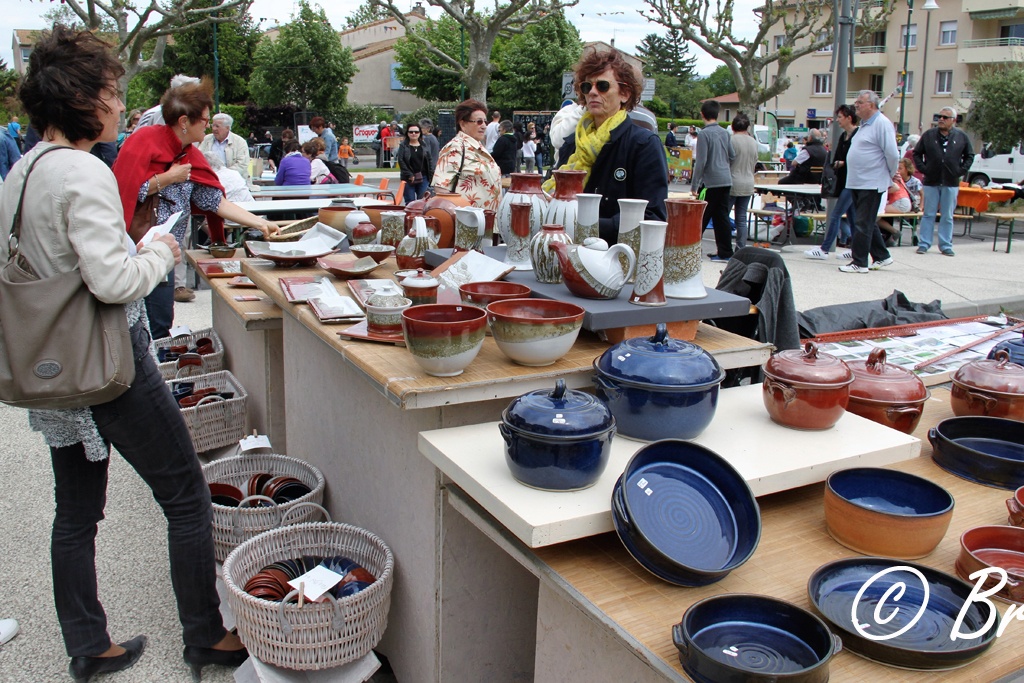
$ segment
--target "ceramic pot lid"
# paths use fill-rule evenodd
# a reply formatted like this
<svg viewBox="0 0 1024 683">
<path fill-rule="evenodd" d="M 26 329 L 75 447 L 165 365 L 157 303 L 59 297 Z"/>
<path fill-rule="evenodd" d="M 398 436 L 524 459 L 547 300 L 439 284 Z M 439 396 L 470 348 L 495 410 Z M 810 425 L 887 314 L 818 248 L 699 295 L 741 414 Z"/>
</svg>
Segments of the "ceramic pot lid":
<svg viewBox="0 0 1024 683">
<path fill-rule="evenodd" d="M 402 286 L 408 288 L 433 288 L 439 286 L 439 281 L 422 269 L 418 269 L 416 275 L 405 278 L 402 282 Z"/>
<path fill-rule="evenodd" d="M 566 389 L 564 379 L 557 379 L 554 390 L 540 390 L 527 393 L 513 400 L 503 413 L 503 420 L 506 425 L 530 434 L 562 438 L 578 438 L 598 435 L 614 427 L 615 421 L 606 405 L 591 394 L 580 391 Z"/>
<path fill-rule="evenodd" d="M 994 359 L 996 353 L 1001 350 L 1005 350 L 1009 353 L 1011 361 L 1020 364 L 1024 361 L 1024 334 L 1021 339 L 1003 341 L 996 345 L 988 354 L 988 358 Z"/>
<path fill-rule="evenodd" d="M 853 361 L 846 363 L 854 376 L 854 381 L 850 387 L 851 397 L 888 402 L 916 402 L 926 399 L 929 393 L 923 382 L 913 373 L 896 365 L 886 363 L 886 353 L 884 349 L 876 348 L 871 353 L 867 361 Z"/>
<path fill-rule="evenodd" d="M 399 308 L 406 307 L 410 302 L 398 290 L 396 285 L 388 285 L 374 292 L 367 300 L 367 305 L 379 308 Z"/>
<path fill-rule="evenodd" d="M 973 361 L 962 366 L 958 369 L 953 378 L 953 382 L 958 382 L 973 388 L 1008 394 L 1024 394 L 1024 366 L 1009 362 L 1009 352 L 1002 350 L 996 353 L 995 359 L 984 359 Z"/>
<path fill-rule="evenodd" d="M 829 354 L 819 351 L 815 342 L 807 342 L 803 349 L 784 350 L 775 354 L 765 363 L 764 371 L 776 378 L 808 384 L 823 385 L 843 385 L 853 382 L 853 374 L 845 362 Z"/>
<path fill-rule="evenodd" d="M 595 363 L 595 368 L 606 376 L 634 384 L 688 387 L 697 387 L 721 382 L 725 373 L 713 356 L 697 345 L 669 337 L 665 323 L 658 323 L 654 337 L 627 339 L 605 351 Z"/>
</svg>

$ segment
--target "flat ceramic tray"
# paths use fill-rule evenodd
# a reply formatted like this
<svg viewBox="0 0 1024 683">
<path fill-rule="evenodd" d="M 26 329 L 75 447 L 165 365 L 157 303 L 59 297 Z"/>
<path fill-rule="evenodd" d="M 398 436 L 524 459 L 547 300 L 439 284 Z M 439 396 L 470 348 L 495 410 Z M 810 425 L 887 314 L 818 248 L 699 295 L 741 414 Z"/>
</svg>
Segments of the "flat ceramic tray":
<svg viewBox="0 0 1024 683">
<path fill-rule="evenodd" d="M 241 275 L 241 262 L 237 259 L 201 259 L 196 261 L 196 267 L 202 271 L 205 276 L 209 278 L 226 277 L 233 277 Z"/>
<path fill-rule="evenodd" d="M 712 425 L 694 440 L 724 457 L 740 472 L 756 497 L 822 481 L 835 470 L 856 466 L 882 466 L 919 456 L 921 448 L 919 440 L 847 412 L 832 429 L 821 431 L 799 431 L 779 426 L 768 419 L 759 384 L 722 390 Z M 610 504 L 613 484 L 642 443 L 615 436 L 609 463 L 596 485 L 581 491 L 556 493 L 527 488 L 514 480 L 505 462 L 504 444 L 495 422 L 420 432 L 419 449 L 428 459 L 528 546 L 539 547 L 614 530 Z"/>
<path fill-rule="evenodd" d="M 400 333 L 395 335 L 385 335 L 369 331 L 367 327 L 367 322 L 364 320 L 337 333 L 342 339 L 352 339 L 384 343 L 388 343 L 399 346 L 405 346 L 404 335 Z"/>
<path fill-rule="evenodd" d="M 708 296 L 700 300 L 667 299 L 666 306 L 656 307 L 640 306 L 628 302 L 633 286 L 627 282 L 616 299 L 608 300 L 586 299 L 576 297 L 561 283 L 553 285 L 538 282 L 533 271 L 510 271 L 503 279 L 507 281 L 520 283 L 531 287 L 535 296 L 575 303 L 586 310 L 582 327 L 592 331 L 669 322 L 698 320 L 745 315 L 749 312 L 750 300 L 710 288 L 706 288 Z M 424 258 L 429 266 L 436 267 L 450 257 L 452 250 L 448 249 L 429 250 Z M 506 246 L 484 248 L 487 255 L 500 261 L 504 261 Z"/>
</svg>

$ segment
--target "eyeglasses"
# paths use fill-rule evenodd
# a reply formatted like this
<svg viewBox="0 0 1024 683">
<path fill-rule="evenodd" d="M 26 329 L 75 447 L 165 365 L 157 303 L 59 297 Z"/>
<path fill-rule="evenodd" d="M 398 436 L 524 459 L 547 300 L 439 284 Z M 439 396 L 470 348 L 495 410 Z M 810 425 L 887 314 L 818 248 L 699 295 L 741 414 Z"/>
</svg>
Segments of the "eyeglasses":
<svg viewBox="0 0 1024 683">
<path fill-rule="evenodd" d="M 937 117 L 939 119 L 948 120 L 952 120 L 954 117 L 946 115 L 938 114 Z"/>
<path fill-rule="evenodd" d="M 210 120 L 209 116 L 204 118 L 199 118 L 196 122 L 201 122 L 205 125 L 204 126 L 209 124 Z"/>
<path fill-rule="evenodd" d="M 487 123 L 486 119 L 466 119 L 465 122 L 477 125 L 487 125 Z"/>
<path fill-rule="evenodd" d="M 407 133 L 408 134 L 410 135 L 415 134 L 419 135 L 421 131 L 417 130 L 408 130 Z"/>
<path fill-rule="evenodd" d="M 603 80 L 601 80 L 594 82 L 584 81 L 579 84 L 580 92 L 584 95 L 589 94 L 592 88 L 596 87 L 597 91 L 600 93 L 606 93 L 610 90 L 611 82 Z M 626 85 L 624 82 L 615 82 L 621 85 Z"/>
</svg>

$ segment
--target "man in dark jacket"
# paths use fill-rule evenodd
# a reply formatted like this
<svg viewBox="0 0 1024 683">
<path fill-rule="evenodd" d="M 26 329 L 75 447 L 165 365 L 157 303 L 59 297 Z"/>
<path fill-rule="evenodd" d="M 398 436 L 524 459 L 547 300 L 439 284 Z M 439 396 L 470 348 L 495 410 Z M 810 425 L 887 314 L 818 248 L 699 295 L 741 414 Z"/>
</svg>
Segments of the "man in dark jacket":
<svg viewBox="0 0 1024 683">
<path fill-rule="evenodd" d="M 779 180 L 779 184 L 813 184 L 821 182 L 821 170 L 828 155 L 823 143 L 823 132 L 819 129 L 811 129 L 804 146 L 795 159 L 793 168 L 789 174 Z M 812 172 L 812 168 L 817 170 Z"/>
<path fill-rule="evenodd" d="M 499 128 L 499 136 L 494 144 L 492 152 L 492 157 L 499 167 L 501 171 L 502 176 L 506 177 L 516 170 L 517 145 L 517 141 L 513 133 L 513 126 L 512 122 L 508 120 L 500 121 Z"/>
<path fill-rule="evenodd" d="M 917 254 L 927 253 L 932 243 L 936 214 L 941 212 L 941 219 L 938 230 L 938 246 L 942 255 L 955 256 L 952 246 L 953 216 L 957 202 L 960 178 L 968 173 L 974 159 L 973 147 L 967 135 L 955 127 L 957 112 L 951 107 L 943 107 L 939 112 L 937 126 L 926 131 L 918 142 L 913 153 L 914 166 L 923 174 L 923 216 L 920 224 Z"/>
</svg>

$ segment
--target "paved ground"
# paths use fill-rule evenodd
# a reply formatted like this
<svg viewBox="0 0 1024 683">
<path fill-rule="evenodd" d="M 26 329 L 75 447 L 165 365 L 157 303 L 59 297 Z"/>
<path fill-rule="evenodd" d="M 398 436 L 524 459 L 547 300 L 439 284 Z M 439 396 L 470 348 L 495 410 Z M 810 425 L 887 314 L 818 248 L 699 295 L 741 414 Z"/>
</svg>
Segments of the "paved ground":
<svg viewBox="0 0 1024 683">
<path fill-rule="evenodd" d="M 20 620 L 23 632 L 0 650 L 0 681 L 7 683 L 35 683 L 67 680 L 67 663 L 52 607 L 48 547 L 52 508 L 52 479 L 47 452 L 40 437 L 28 430 L 25 412 L 0 406 L 0 480 L 5 488 L 0 496 L 0 587 L 0 617 L 14 617 Z M 106 521 L 100 527 L 97 556 L 101 595 L 109 614 L 111 634 L 120 641 L 141 633 L 149 634 L 150 644 L 144 657 L 132 670 L 103 679 L 112 683 L 186 682 L 191 679 L 181 659 L 180 635 L 169 584 L 163 519 L 145 486 L 117 455 L 112 458 Z M 983 312 L 1024 312 L 1024 241 L 1010 254 L 992 250 L 992 223 L 978 222 L 973 231 L 985 241 L 955 238 L 956 258 L 936 254 L 916 255 L 912 247 L 893 248 L 894 266 L 865 275 L 842 274 L 835 268 L 842 262 L 805 260 L 802 252 L 810 243 L 783 252 L 793 280 L 798 309 L 883 298 L 897 288 L 914 301 L 940 300 L 951 317 Z M 194 329 L 210 326 L 210 291 L 200 291 L 195 302 L 176 306 L 176 323 L 187 323 Z M 704 283 L 714 286 L 725 264 L 704 263 Z M 214 683 L 233 680 L 229 670 L 209 668 L 204 680 Z M 714 250 L 713 240 L 704 240 L 705 253 Z"/>
</svg>

